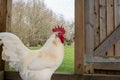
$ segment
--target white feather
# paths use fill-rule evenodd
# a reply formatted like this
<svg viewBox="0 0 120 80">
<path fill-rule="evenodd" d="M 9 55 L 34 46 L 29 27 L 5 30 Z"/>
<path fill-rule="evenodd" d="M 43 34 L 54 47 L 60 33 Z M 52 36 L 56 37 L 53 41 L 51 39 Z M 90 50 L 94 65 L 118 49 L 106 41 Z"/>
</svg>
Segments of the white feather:
<svg viewBox="0 0 120 80">
<path fill-rule="evenodd" d="M 20 60 L 22 58 L 29 52 L 29 49 L 26 47 L 24 45 L 19 38 L 15 35 L 11 33 L 5 32 L 1 33 L 0 34 L 1 44 L 3 44 L 2 59 L 11 62 L 9 63 L 12 67 L 17 68 L 16 65 Z"/>
<path fill-rule="evenodd" d="M 16 35 L 9 33 L 3 32 L 5 33 L 0 33 L 0 45 L 3 44 L 2 59 L 8 61 L 11 66 L 15 68 L 15 69 L 19 71 L 20 75 L 23 80 L 50 80 L 51 77 L 54 72 L 59 66 L 61 63 L 63 59 L 64 53 L 64 49 L 63 45 L 59 39 L 57 38 L 56 37 L 54 33 L 47 41 L 43 47 L 39 50 L 29 50 L 21 41 Z"/>
<path fill-rule="evenodd" d="M 54 33 L 47 41 L 43 47 L 39 50 L 37 55 L 33 58 L 31 62 L 28 66 L 29 69 L 34 70 L 40 70 L 44 68 L 52 68 L 56 69 L 58 66 L 59 65 L 61 64 L 63 57 L 64 53 L 64 49 L 63 45 L 58 38 L 56 40 L 55 35 Z M 54 45 L 53 42 L 55 40 L 58 42 L 57 45 Z"/>
</svg>

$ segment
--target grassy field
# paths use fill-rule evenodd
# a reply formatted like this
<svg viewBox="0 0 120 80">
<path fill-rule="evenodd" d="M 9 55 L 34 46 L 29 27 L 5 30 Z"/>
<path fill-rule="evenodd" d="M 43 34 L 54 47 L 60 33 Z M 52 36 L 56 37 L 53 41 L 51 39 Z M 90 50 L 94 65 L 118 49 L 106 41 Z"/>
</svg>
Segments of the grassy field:
<svg viewBox="0 0 120 80">
<path fill-rule="evenodd" d="M 57 70 L 56 72 L 66 72 L 73 73 L 74 71 L 74 46 L 72 45 L 68 46 L 67 44 L 64 48 L 64 52 L 65 52 L 63 63 L 61 65 Z M 30 49 L 35 50 L 40 48 L 40 46 L 36 46 L 38 47 L 30 47 Z"/>
<path fill-rule="evenodd" d="M 68 72 L 73 73 L 74 71 L 74 46 L 72 45 L 70 46 L 66 46 L 64 47 L 64 51 L 65 53 L 63 62 L 59 68 L 58 68 L 57 72 Z"/>
</svg>

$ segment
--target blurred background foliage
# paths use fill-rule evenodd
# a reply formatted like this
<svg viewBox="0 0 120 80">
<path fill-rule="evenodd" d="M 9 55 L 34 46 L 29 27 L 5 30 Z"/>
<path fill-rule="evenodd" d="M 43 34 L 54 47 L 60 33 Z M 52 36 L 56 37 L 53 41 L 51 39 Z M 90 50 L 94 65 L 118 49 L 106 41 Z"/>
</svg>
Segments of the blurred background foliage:
<svg viewBox="0 0 120 80">
<path fill-rule="evenodd" d="M 12 20 L 10 33 L 11 32 L 15 34 L 20 37 L 20 38 L 26 46 L 35 46 L 40 45 L 42 46 L 52 33 L 51 29 L 56 26 L 61 25 L 63 25 L 64 26 L 66 30 L 65 41 L 66 43 L 64 44 L 72 45 L 70 44 L 74 44 L 74 22 L 72 22 L 66 21 L 62 15 L 61 16 L 57 16 L 51 9 L 47 8 L 44 2 L 44 0 L 30 0 L 26 1 L 22 0 L 13 0 L 12 11 Z"/>
<path fill-rule="evenodd" d="M 66 31 L 65 40 L 65 44 L 64 51 L 65 53 L 63 62 L 59 68 L 56 70 L 59 72 L 68 72 L 73 73 L 74 71 L 74 22 L 70 22 L 66 20 L 65 19 L 63 15 L 58 16 L 58 15 L 54 13 L 51 9 L 47 8 L 44 2 L 44 0 L 13 0 L 12 7 L 12 16 L 11 27 L 8 31 L 13 33 L 17 35 L 28 48 L 34 50 L 41 48 L 52 33 L 51 29 L 56 26 L 61 25 L 63 25 Z M 10 66 L 10 70 L 15 70 L 11 68 Z"/>
</svg>

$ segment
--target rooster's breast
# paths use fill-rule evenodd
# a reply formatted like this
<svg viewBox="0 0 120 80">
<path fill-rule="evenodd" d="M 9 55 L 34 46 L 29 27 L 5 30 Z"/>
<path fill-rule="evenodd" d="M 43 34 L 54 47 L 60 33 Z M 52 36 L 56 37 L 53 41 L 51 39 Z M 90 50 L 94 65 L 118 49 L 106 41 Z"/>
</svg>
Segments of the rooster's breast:
<svg viewBox="0 0 120 80">
<path fill-rule="evenodd" d="M 45 70 L 41 70 L 37 71 L 38 70 L 35 71 L 27 70 L 20 72 L 20 75 L 23 80 L 50 80 L 52 75 L 54 71 L 53 71 L 49 69 L 43 69 Z"/>
</svg>

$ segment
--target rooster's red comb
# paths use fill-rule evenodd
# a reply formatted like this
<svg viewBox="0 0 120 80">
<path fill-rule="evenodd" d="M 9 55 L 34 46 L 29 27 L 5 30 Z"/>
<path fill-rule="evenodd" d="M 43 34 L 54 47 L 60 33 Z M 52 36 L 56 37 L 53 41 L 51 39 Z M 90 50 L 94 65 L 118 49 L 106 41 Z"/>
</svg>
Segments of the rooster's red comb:
<svg viewBox="0 0 120 80">
<path fill-rule="evenodd" d="M 65 30 L 64 27 L 60 26 L 56 27 L 51 30 L 54 32 L 60 32 L 64 34 L 65 34 Z"/>
</svg>

